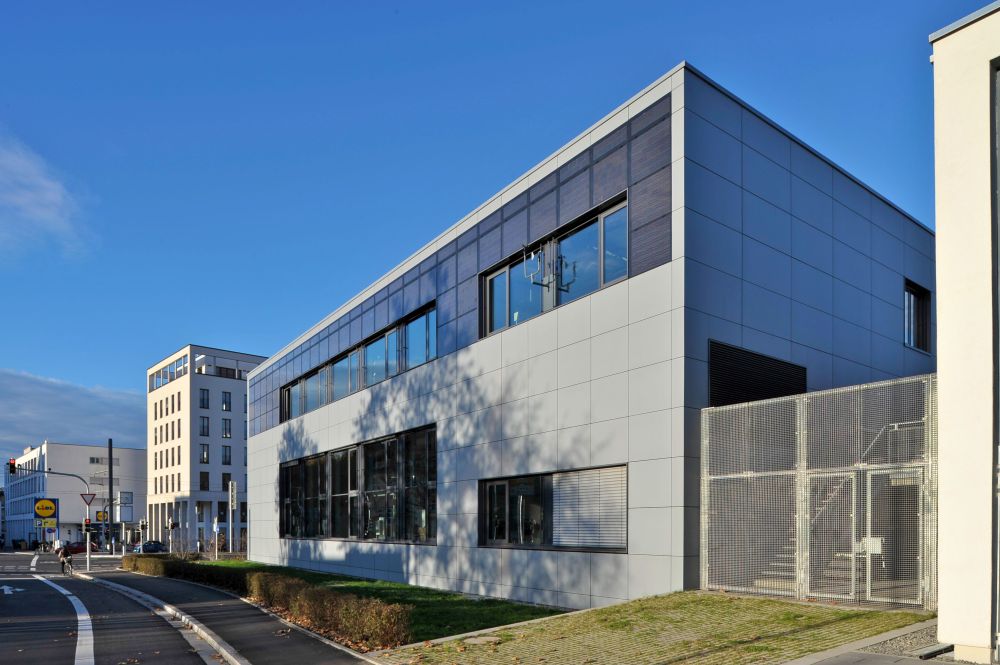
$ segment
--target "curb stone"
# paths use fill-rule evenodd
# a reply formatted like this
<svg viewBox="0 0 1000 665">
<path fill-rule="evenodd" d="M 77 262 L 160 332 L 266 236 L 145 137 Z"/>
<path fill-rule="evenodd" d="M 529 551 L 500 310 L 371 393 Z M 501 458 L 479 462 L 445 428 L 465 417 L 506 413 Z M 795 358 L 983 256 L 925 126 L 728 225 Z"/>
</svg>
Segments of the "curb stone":
<svg viewBox="0 0 1000 665">
<path fill-rule="evenodd" d="M 118 571 L 158 579 L 171 579 L 211 590 L 234 598 L 257 609 L 266 615 L 277 620 L 286 626 L 317 640 L 329 646 L 345 652 L 359 659 L 374 665 L 384 665 L 381 661 L 375 660 L 369 657 L 373 654 L 389 650 L 366 653 L 358 652 L 321 635 L 302 626 L 289 621 L 254 602 L 230 591 L 202 583 L 176 578 L 170 578 L 151 575 L 134 571 L 129 571 L 119 568 Z M 111 581 L 107 584 L 116 584 Z"/>
</svg>

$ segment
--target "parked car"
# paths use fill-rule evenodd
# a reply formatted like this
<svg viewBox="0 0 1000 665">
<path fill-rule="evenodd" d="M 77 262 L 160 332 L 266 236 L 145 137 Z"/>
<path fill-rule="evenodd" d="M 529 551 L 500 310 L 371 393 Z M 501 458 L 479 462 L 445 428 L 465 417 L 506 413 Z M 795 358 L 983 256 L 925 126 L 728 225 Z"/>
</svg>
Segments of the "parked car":
<svg viewBox="0 0 1000 665">
<path fill-rule="evenodd" d="M 167 551 L 167 547 L 160 541 L 148 541 L 139 545 L 136 545 L 133 549 L 133 553 L 161 553 Z"/>
<path fill-rule="evenodd" d="M 86 552 L 86 543 L 81 541 L 66 543 L 65 546 L 66 550 L 71 554 L 80 554 Z M 97 543 L 91 542 L 90 545 L 91 552 L 95 552 L 98 551 Z"/>
</svg>

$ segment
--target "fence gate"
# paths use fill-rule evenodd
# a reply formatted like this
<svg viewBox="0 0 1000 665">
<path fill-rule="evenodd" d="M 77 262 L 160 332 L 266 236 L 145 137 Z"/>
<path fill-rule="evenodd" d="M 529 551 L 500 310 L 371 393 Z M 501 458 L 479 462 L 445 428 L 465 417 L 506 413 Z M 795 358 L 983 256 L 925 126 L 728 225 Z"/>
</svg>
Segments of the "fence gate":
<svg viewBox="0 0 1000 665">
<path fill-rule="evenodd" d="M 936 405 L 935 376 L 928 375 L 702 410 L 702 445 L 701 568 L 703 588 L 833 601 L 936 609 Z"/>
</svg>

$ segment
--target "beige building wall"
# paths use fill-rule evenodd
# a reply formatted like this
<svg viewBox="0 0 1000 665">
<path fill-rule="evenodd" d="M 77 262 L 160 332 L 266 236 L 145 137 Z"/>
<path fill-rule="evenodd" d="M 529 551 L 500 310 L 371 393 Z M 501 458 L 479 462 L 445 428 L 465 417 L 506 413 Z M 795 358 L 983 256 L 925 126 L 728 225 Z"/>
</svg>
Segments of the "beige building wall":
<svg viewBox="0 0 1000 665">
<path fill-rule="evenodd" d="M 937 263 L 940 476 L 939 493 L 939 641 L 956 644 L 955 658 L 989 664 L 992 640 L 991 609 L 993 601 L 992 556 L 994 433 L 993 350 L 992 251 L 991 133 L 993 60 L 1000 57 L 1000 3 L 994 3 L 978 16 L 972 16 L 932 36 L 934 81 Z"/>
</svg>

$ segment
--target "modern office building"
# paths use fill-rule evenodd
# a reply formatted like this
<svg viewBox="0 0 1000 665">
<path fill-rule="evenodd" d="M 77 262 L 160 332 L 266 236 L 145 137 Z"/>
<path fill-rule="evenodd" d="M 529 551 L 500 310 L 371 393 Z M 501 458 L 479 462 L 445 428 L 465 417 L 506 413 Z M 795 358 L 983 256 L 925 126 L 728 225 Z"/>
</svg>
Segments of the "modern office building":
<svg viewBox="0 0 1000 665">
<path fill-rule="evenodd" d="M 939 641 L 955 644 L 955 658 L 983 664 L 1000 660 L 997 649 L 1000 564 L 997 497 L 998 391 L 998 215 L 1000 211 L 997 186 L 1000 155 L 997 140 L 1000 117 L 1000 2 L 995 2 L 932 35 L 934 87 L 936 223 L 939 241 L 937 271 L 940 294 L 939 436 L 940 445 L 939 516 Z"/>
<path fill-rule="evenodd" d="M 259 356 L 188 344 L 147 369 L 147 443 L 150 453 L 147 460 L 149 538 L 172 543 L 175 548 L 189 550 L 207 546 L 213 539 L 213 520 L 217 518 L 223 539 L 229 534 L 229 482 L 237 482 L 239 507 L 233 531 L 234 549 L 239 549 L 246 537 L 247 402 L 246 381 L 248 373 L 265 359 Z"/>
<path fill-rule="evenodd" d="M 73 444 L 44 441 L 40 445 L 26 448 L 16 460 L 18 471 L 14 478 L 8 475 L 5 495 L 8 543 L 14 540 L 63 541 L 79 541 L 84 539 L 83 525 L 89 511 L 80 494 L 90 492 L 96 495 L 91 504 L 89 514 L 94 524 L 97 520 L 97 512 L 108 507 L 108 450 L 106 444 Z M 146 449 L 114 447 L 112 456 L 113 476 L 113 500 L 120 491 L 133 493 L 133 513 L 131 521 L 133 526 L 145 516 L 146 494 Z M 57 532 L 47 532 L 46 527 L 38 525 L 34 510 L 35 502 L 41 498 L 57 499 L 59 508 Z M 81 478 L 42 472 L 43 470 L 77 475 Z"/>
<path fill-rule="evenodd" d="M 687 64 L 682 63 L 537 165 L 250 372 L 250 559 L 568 607 L 589 607 L 699 585 L 699 417 L 703 407 L 934 371 L 934 235 L 905 213 Z"/>
</svg>

